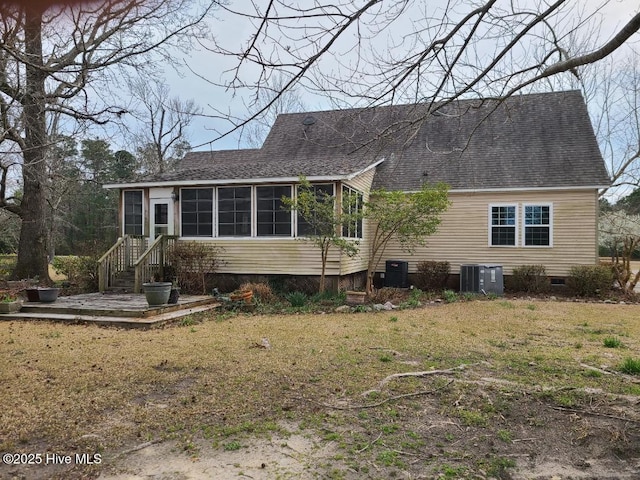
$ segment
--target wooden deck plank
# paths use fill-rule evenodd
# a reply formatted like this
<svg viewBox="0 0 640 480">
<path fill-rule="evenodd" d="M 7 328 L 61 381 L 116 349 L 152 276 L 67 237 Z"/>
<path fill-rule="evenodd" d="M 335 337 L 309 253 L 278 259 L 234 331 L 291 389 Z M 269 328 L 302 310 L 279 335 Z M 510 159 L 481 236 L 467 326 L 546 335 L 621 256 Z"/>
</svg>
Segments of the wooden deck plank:
<svg viewBox="0 0 640 480">
<path fill-rule="evenodd" d="M 19 313 L 11 314 L 0 314 L 0 320 L 11 321 L 19 320 L 24 321 L 30 320 L 37 321 L 56 321 L 70 323 L 84 323 L 127 328 L 149 328 L 161 325 L 191 314 L 218 308 L 219 304 L 212 296 L 181 296 L 178 304 L 158 307 L 148 307 L 144 295 L 138 294 L 110 294 L 92 293 L 58 298 L 55 303 L 26 302 Z"/>
</svg>

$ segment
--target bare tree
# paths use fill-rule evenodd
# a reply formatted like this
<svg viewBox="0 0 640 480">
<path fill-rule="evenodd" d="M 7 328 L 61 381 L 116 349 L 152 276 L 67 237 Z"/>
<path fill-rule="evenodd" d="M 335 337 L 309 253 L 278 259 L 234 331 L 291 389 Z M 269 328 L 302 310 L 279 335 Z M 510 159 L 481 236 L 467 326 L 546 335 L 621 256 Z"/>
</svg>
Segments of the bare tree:
<svg viewBox="0 0 640 480">
<path fill-rule="evenodd" d="M 160 59 L 168 63 L 172 60 L 166 53 L 169 47 L 187 48 L 189 39 L 208 36 L 203 21 L 215 6 L 214 0 L 198 4 L 189 0 L 103 0 L 94 2 L 47 6 L 39 2 L 29 2 L 24 5 L 1 5 L 0 11 L 0 113 L 2 124 L 1 140 L 4 150 L 18 150 L 22 157 L 22 181 L 23 195 L 19 203 L 5 197 L 0 198 L 0 207 L 9 208 L 23 218 L 17 264 L 13 275 L 18 278 L 38 276 L 44 281 L 49 280 L 47 258 L 48 244 L 46 196 L 44 185 L 47 178 L 47 117 L 59 113 L 75 122 L 105 123 L 112 117 L 125 114 L 127 110 L 108 97 L 117 86 L 123 70 L 133 68 L 140 72 L 150 72 Z"/>
<path fill-rule="evenodd" d="M 619 191 L 640 186 L 640 64 L 637 59 L 637 53 L 633 51 L 624 55 L 615 55 L 604 61 L 592 66 L 583 73 L 585 94 L 603 156 L 612 179 L 611 189 L 601 190 L 601 196 L 608 194 L 610 190 Z"/>
<path fill-rule="evenodd" d="M 597 43 L 572 43 L 578 38 L 584 39 L 597 29 L 605 1 L 588 3 L 565 0 L 521 1 L 475 0 L 389 0 L 315 2 L 309 6 L 281 0 L 260 3 L 242 4 L 247 10 L 223 8 L 254 23 L 254 31 L 240 50 L 219 42 L 210 48 L 214 52 L 235 56 L 238 60 L 227 86 L 233 89 L 251 89 L 254 99 L 260 99 L 259 91 L 280 73 L 288 80 L 268 104 L 257 103 L 252 117 L 235 125 L 238 130 L 252 119 L 261 115 L 275 104 L 283 93 L 297 86 L 303 87 L 306 91 L 365 106 L 410 102 L 449 102 L 464 96 L 504 98 L 517 92 L 534 90 L 543 81 L 559 75 L 579 77 L 581 68 L 600 61 L 624 45 L 640 29 L 640 11 L 636 13 L 609 38 L 592 37 Z"/>
<path fill-rule="evenodd" d="M 150 82 L 146 79 L 139 78 L 131 84 L 131 92 L 140 105 L 136 117 L 141 126 L 134 136 L 139 156 L 146 173 L 162 173 L 172 168 L 190 149 L 186 130 L 195 116 L 199 115 L 203 110 L 192 100 L 184 101 L 177 97 L 170 97 L 170 90 L 168 86 L 159 82 Z"/>
<path fill-rule="evenodd" d="M 245 139 L 245 143 L 251 148 L 260 148 L 279 114 L 286 113 L 293 113 L 303 111 L 307 108 L 298 91 L 295 87 L 283 91 L 287 81 L 283 75 L 280 74 L 275 76 L 271 85 L 263 88 L 256 92 L 257 98 L 254 99 L 253 107 L 249 106 L 249 110 L 253 109 L 262 110 L 264 106 L 270 105 L 267 109 L 257 116 L 243 128 L 242 135 Z"/>
</svg>

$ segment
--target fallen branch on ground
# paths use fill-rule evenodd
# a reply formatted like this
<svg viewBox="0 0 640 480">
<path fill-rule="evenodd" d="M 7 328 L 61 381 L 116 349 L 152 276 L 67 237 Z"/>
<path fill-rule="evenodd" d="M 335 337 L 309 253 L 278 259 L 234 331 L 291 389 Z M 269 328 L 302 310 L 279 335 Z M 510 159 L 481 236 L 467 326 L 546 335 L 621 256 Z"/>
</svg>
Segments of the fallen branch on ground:
<svg viewBox="0 0 640 480">
<path fill-rule="evenodd" d="M 434 393 L 447 387 L 453 383 L 453 379 L 445 385 L 436 389 L 398 395 L 385 399 L 379 402 L 364 405 L 344 406 L 338 406 L 321 403 L 317 403 L 324 407 L 333 409 L 338 410 L 348 410 L 361 409 L 374 408 L 396 400 L 430 394 Z"/>
<path fill-rule="evenodd" d="M 640 425 L 640 420 L 623 417 L 602 413 L 565 407 L 551 406 L 550 408 L 554 409 L 554 410 L 572 413 L 587 415 L 602 417 L 607 418 L 614 419 L 622 421 L 635 423 Z"/>
<path fill-rule="evenodd" d="M 113 457 L 116 459 L 146 448 L 159 443 L 162 442 L 162 439 L 157 439 L 149 441 L 148 441 L 141 444 L 135 446 L 127 450 L 123 451 Z"/>
<path fill-rule="evenodd" d="M 409 372 L 392 374 L 386 377 L 380 382 L 377 391 L 381 389 L 392 380 L 399 378 L 410 377 L 423 377 L 433 375 L 446 375 L 458 372 L 463 370 L 468 367 L 478 365 L 478 363 L 473 364 L 462 364 L 456 367 L 450 368 L 450 369 Z M 370 390 L 362 394 L 364 395 L 376 390 Z"/>
<path fill-rule="evenodd" d="M 598 372 L 604 374 L 608 375 L 612 375 L 615 373 L 610 371 L 609 371 L 586 364 L 582 363 L 580 363 L 580 366 L 584 368 Z"/>
</svg>

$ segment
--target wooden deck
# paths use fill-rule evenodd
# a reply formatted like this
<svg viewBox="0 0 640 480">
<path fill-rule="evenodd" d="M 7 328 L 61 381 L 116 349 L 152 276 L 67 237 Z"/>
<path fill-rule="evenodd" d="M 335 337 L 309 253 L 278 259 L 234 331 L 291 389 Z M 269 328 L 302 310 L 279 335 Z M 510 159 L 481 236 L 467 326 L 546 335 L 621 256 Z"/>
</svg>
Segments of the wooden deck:
<svg viewBox="0 0 640 480">
<path fill-rule="evenodd" d="M 177 304 L 157 307 L 148 307 L 144 294 L 100 293 L 92 293 L 63 297 L 59 297 L 54 303 L 30 302 L 25 302 L 20 312 L 13 314 L 0 314 L 0 320 L 34 320 L 57 321 L 71 323 L 84 323 L 127 328 L 149 328 L 161 325 L 181 318 L 191 314 L 213 309 L 220 305 L 215 298 L 208 296 L 181 295 Z"/>
</svg>

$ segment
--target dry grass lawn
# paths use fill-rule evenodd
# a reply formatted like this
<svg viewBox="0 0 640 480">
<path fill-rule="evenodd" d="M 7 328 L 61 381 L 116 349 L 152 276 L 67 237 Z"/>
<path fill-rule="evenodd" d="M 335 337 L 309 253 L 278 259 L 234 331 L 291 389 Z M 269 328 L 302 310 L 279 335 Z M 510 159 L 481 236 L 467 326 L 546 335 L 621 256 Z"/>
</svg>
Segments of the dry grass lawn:
<svg viewBox="0 0 640 480">
<path fill-rule="evenodd" d="M 248 443 L 247 437 L 290 434 L 283 421 L 336 446 L 338 453 L 312 469 L 325 478 L 387 478 L 425 473 L 425 477 L 460 478 L 511 477 L 509 472 L 532 471 L 541 465 L 532 458 L 549 460 L 553 447 L 568 449 L 564 456 L 583 454 L 595 473 L 594 455 L 624 476 L 625 468 L 640 468 L 639 423 L 640 378 L 615 372 L 626 357 L 640 359 L 640 305 L 500 300 L 429 306 L 421 309 L 376 313 L 226 317 L 210 315 L 158 330 L 138 331 L 35 322 L 0 322 L 0 452 L 102 453 L 104 462 L 97 467 L 10 467 L 0 463 L 0 478 L 18 474 L 30 478 L 90 478 L 115 466 L 117 453 L 148 441 L 175 439 L 183 451 L 175 454 L 198 457 L 198 440 L 222 450 Z M 379 382 L 389 374 L 455 367 L 467 363 L 465 370 L 421 377 L 393 379 L 381 388 Z M 264 336 L 269 339 L 270 349 L 256 347 Z M 614 348 L 605 347 L 605 338 L 621 342 Z"/>
</svg>

